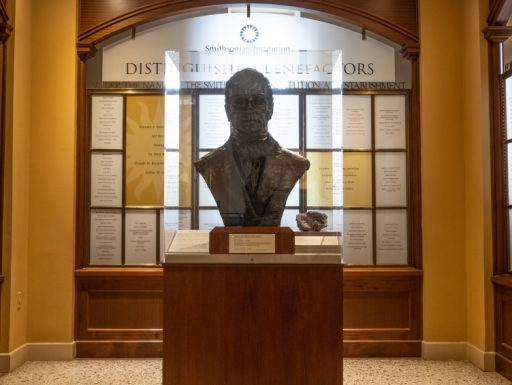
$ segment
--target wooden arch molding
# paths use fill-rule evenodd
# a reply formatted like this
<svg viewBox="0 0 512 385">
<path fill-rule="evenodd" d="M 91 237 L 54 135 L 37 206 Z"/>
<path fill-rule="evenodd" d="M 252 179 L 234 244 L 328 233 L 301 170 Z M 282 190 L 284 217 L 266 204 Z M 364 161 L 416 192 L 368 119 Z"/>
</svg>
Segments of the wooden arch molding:
<svg viewBox="0 0 512 385">
<path fill-rule="evenodd" d="M 211 8 L 228 5 L 240 5 L 240 1 L 232 0 L 215 1 L 193 0 L 132 0 L 120 2 L 112 0 L 82 0 L 80 6 L 80 19 L 77 43 L 82 47 L 91 46 L 111 36 L 135 26 L 173 15 L 190 11 Z M 250 4 L 270 4 L 309 10 L 319 14 L 325 15 L 354 24 L 387 38 L 400 45 L 419 43 L 418 37 L 417 0 L 382 0 L 378 2 L 371 0 L 313 0 L 275 0 L 267 1 L 255 0 Z"/>
</svg>

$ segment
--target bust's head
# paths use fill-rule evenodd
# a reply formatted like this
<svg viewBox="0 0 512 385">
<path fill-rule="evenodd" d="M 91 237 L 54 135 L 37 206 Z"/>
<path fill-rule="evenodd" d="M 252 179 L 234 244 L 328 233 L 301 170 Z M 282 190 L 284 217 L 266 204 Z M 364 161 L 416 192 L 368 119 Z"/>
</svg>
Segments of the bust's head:
<svg viewBox="0 0 512 385">
<path fill-rule="evenodd" d="M 250 140 L 259 138 L 264 139 L 267 134 L 267 125 L 272 116 L 273 110 L 273 99 L 271 86 L 267 78 L 259 72 L 250 68 L 246 68 L 236 73 L 227 81 L 225 91 L 225 108 L 228 120 L 231 122 L 233 129 L 233 134 L 236 138 Z"/>
</svg>

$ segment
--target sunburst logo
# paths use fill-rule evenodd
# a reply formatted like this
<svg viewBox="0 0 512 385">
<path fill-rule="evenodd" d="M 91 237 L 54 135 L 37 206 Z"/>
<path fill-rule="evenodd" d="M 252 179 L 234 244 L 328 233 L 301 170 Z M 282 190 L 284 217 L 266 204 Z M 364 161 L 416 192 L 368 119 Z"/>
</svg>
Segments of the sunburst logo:
<svg viewBox="0 0 512 385">
<path fill-rule="evenodd" d="M 247 25 L 241 28 L 240 35 L 241 39 L 246 43 L 251 43 L 255 42 L 258 38 L 259 36 L 259 32 L 257 28 L 255 26 L 251 25 Z"/>
</svg>

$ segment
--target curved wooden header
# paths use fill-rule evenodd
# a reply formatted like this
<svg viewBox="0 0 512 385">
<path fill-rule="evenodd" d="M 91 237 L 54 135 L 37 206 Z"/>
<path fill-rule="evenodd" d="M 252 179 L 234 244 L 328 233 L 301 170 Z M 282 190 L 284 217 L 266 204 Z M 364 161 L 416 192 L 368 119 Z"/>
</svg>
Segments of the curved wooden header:
<svg viewBox="0 0 512 385">
<path fill-rule="evenodd" d="M 82 0 L 80 6 L 79 28 L 77 43 L 83 47 L 87 45 L 93 45 L 120 32 L 145 23 L 173 15 L 201 9 L 216 8 L 222 5 L 238 5 L 241 3 L 235 0 L 214 1 L 196 0 L 129 0 L 120 2 L 116 0 Z M 418 35 L 417 0 L 340 0 L 294 0 L 273 0 L 271 4 L 287 7 L 310 10 L 316 13 L 330 16 L 359 26 L 391 40 L 400 45 L 418 43 L 419 39 Z M 255 0 L 250 4 L 269 4 L 268 1 Z"/>
</svg>

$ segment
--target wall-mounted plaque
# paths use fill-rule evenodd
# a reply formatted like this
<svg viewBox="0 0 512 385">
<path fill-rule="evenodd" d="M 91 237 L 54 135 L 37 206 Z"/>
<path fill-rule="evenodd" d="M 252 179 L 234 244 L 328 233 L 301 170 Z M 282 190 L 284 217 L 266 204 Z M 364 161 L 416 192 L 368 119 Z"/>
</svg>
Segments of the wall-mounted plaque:
<svg viewBox="0 0 512 385">
<path fill-rule="evenodd" d="M 507 146 L 507 160 L 508 186 L 508 203 L 512 205 L 512 143 L 508 143 Z"/>
<path fill-rule="evenodd" d="M 191 167 L 192 157 L 192 102 L 191 95 L 180 95 L 180 126 L 179 175 L 179 202 L 180 206 L 191 206 L 192 166 Z"/>
<path fill-rule="evenodd" d="M 190 209 L 165 209 L 164 220 L 164 226 L 166 230 L 191 230 L 191 225 L 192 219 L 191 221 L 192 214 Z"/>
<path fill-rule="evenodd" d="M 323 213 L 327 215 L 327 226 L 324 231 L 331 231 L 342 232 L 343 230 L 343 220 L 342 209 L 323 209 L 319 210 L 315 210 Z"/>
<path fill-rule="evenodd" d="M 310 168 L 307 172 L 307 207 L 333 207 L 333 153 L 329 152 L 308 152 L 307 157 L 311 164 Z"/>
<path fill-rule="evenodd" d="M 376 206 L 407 206 L 406 188 L 406 152 L 377 152 L 375 155 L 375 176 Z"/>
<path fill-rule="evenodd" d="M 372 207 L 372 160 L 371 153 L 367 152 L 346 152 L 343 156 L 343 194 L 344 206 L 361 207 Z"/>
<path fill-rule="evenodd" d="M 268 129 L 273 138 L 283 147 L 289 149 L 299 149 L 299 95 L 274 95 L 274 108 L 272 118 L 268 123 Z"/>
<path fill-rule="evenodd" d="M 164 206 L 164 97 L 157 95 L 145 95 L 143 96 L 128 96 L 126 102 L 126 177 L 125 202 L 127 206 Z"/>
<path fill-rule="evenodd" d="M 199 147 L 203 149 L 214 149 L 223 145 L 227 140 L 230 134 L 230 124 L 227 119 L 224 104 L 225 104 L 224 95 L 200 95 L 199 112 Z"/>
<path fill-rule="evenodd" d="M 511 139 L 512 137 L 512 77 L 508 77 L 505 81 L 505 96 L 506 118 L 506 125 L 507 125 L 506 129 L 507 139 Z"/>
<path fill-rule="evenodd" d="M 106 206 L 122 206 L 122 153 L 95 152 L 91 154 L 91 206 L 95 207 Z"/>
<path fill-rule="evenodd" d="M 199 209 L 199 222 L 198 226 L 199 230 L 210 230 L 216 227 L 224 227 L 224 223 L 218 210 L 216 209 Z"/>
<path fill-rule="evenodd" d="M 152 265 L 156 263 L 157 243 L 157 210 L 125 210 L 125 265 L 145 265 L 150 264 Z"/>
<path fill-rule="evenodd" d="M 343 187 L 343 161 L 344 155 L 342 151 L 333 151 L 332 154 L 333 176 L 332 182 L 332 186 L 333 206 L 337 206 L 339 207 L 343 206 L 344 194 Z"/>
<path fill-rule="evenodd" d="M 192 171 L 191 167 L 192 151 L 192 103 L 190 95 L 179 95 L 179 100 L 177 95 L 166 95 L 166 109 L 165 160 L 164 201 L 166 206 L 191 206 Z M 179 130 L 176 128 L 179 123 Z"/>
<path fill-rule="evenodd" d="M 91 147 L 94 149 L 123 149 L 123 96 L 113 96 L 93 95 L 91 101 Z"/>
<path fill-rule="evenodd" d="M 92 209 L 90 222 L 91 226 L 90 233 L 90 265 L 122 265 L 122 209 Z"/>
<path fill-rule="evenodd" d="M 376 243 L 377 265 L 407 265 L 407 210 L 395 210 L 387 209 L 385 210 L 377 210 L 376 215 Z"/>
<path fill-rule="evenodd" d="M 342 144 L 342 123 L 333 127 L 332 122 L 333 113 L 336 117 L 341 114 L 342 108 L 342 100 L 341 95 L 307 95 L 306 100 L 306 140 L 308 149 L 340 149 Z M 341 121 L 341 119 L 335 119 L 335 121 Z"/>
<path fill-rule="evenodd" d="M 406 149 L 406 143 L 405 95 L 376 95 L 374 101 L 375 107 L 375 149 Z"/>
<path fill-rule="evenodd" d="M 371 95 L 343 95 L 343 122 L 344 126 L 343 137 L 343 149 L 369 149 L 372 147 L 371 126 Z"/>
<path fill-rule="evenodd" d="M 372 214 L 372 210 L 344 210 L 343 217 L 343 262 L 349 264 L 355 264 L 362 265 L 373 264 L 373 237 Z"/>
<path fill-rule="evenodd" d="M 509 265 L 507 266 L 512 266 L 512 247 L 509 247 Z M 512 222 L 512 209 L 510 209 L 508 210 L 509 218 L 509 224 L 511 224 Z M 509 225 L 509 239 L 512 239 L 512 226 Z"/>
</svg>

